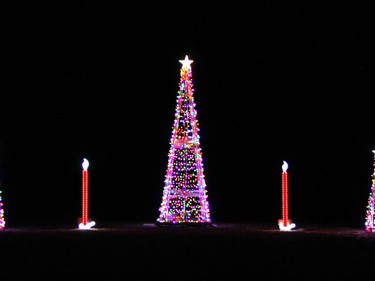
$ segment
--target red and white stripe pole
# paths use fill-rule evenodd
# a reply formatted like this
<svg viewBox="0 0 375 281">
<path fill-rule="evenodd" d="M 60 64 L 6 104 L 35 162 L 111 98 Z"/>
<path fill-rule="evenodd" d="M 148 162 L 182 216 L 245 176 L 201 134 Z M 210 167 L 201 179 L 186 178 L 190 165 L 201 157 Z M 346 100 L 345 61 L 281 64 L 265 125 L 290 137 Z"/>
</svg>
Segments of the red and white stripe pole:
<svg viewBox="0 0 375 281">
<path fill-rule="evenodd" d="M 289 205 L 288 198 L 288 175 L 287 171 L 288 167 L 288 163 L 285 161 L 283 161 L 282 170 L 282 219 L 278 221 L 280 230 L 284 231 L 288 231 L 292 229 L 296 226 L 289 218 L 288 215 L 289 210 L 288 209 L 288 203 Z"/>
<path fill-rule="evenodd" d="M 89 222 L 88 219 L 88 173 L 89 161 L 85 158 L 83 159 L 82 168 L 83 168 L 82 173 L 82 217 L 81 221 L 79 225 L 79 229 L 89 229 L 95 225 L 95 221 Z"/>
</svg>

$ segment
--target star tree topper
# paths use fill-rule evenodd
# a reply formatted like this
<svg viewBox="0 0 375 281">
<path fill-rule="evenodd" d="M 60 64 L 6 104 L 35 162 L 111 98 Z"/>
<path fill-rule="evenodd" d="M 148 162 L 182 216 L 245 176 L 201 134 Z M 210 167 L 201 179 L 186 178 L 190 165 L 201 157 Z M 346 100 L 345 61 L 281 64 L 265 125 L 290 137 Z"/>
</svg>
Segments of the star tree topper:
<svg viewBox="0 0 375 281">
<path fill-rule="evenodd" d="M 188 69 L 190 68 L 190 64 L 193 63 L 193 60 L 189 60 L 188 55 L 186 55 L 184 60 L 180 60 L 178 61 L 182 64 L 182 68 L 188 68 Z"/>
</svg>

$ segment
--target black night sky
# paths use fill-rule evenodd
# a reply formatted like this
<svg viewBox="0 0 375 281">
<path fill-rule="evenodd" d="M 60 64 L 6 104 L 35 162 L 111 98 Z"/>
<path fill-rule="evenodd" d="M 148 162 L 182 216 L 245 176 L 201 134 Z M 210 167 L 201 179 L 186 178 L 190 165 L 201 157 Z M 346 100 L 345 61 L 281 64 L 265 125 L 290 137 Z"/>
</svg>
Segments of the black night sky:
<svg viewBox="0 0 375 281">
<path fill-rule="evenodd" d="M 374 132 L 375 70 L 373 13 L 367 1 L 341 2 L 339 7 L 331 3 L 313 1 L 291 5 L 261 1 L 183 1 L 160 1 L 156 4 L 140 1 L 135 4 L 117 4 L 105 1 L 101 3 L 52 1 L 45 4 L 24 2 L 2 5 L 3 45 L 1 64 L 3 70 L 0 99 L 0 172 L 6 218 L 8 226 L 39 225 L 75 225 L 81 210 L 81 163 L 84 156 L 90 161 L 90 215 L 99 225 L 111 222 L 152 222 L 156 220 L 161 200 L 179 80 L 180 61 L 186 54 L 193 60 L 192 69 L 206 179 L 213 222 L 268 222 L 276 224 L 281 215 L 281 167 L 283 159 L 289 162 L 290 216 L 297 224 L 336 224 L 363 227 L 368 194 L 370 190 L 375 136 Z"/>
</svg>

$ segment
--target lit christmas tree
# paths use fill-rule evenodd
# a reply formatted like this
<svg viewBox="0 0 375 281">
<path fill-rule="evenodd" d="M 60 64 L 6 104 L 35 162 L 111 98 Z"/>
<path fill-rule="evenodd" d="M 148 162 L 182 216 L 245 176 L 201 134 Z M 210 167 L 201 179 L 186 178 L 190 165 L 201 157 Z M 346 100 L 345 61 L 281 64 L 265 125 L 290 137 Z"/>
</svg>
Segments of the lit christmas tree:
<svg viewBox="0 0 375 281">
<path fill-rule="evenodd" d="M 4 228 L 5 226 L 4 212 L 2 200 L 1 193 L 2 193 L 0 189 L 0 230 Z"/>
<path fill-rule="evenodd" d="M 374 221 L 375 217 L 375 150 L 371 151 L 374 153 L 374 161 L 373 165 L 374 169 L 372 177 L 372 182 L 371 191 L 369 196 L 366 214 L 366 223 L 365 221 L 366 230 L 369 232 L 375 232 L 375 225 Z"/>
<path fill-rule="evenodd" d="M 211 224 L 210 214 L 203 168 L 202 157 L 198 132 L 199 130 L 193 94 L 192 73 L 190 64 L 193 62 L 186 55 L 185 60 L 179 60 L 182 65 L 180 72 L 180 80 L 175 117 L 170 144 L 169 156 L 162 201 L 160 209 L 160 215 L 157 221 L 160 224 Z"/>
</svg>

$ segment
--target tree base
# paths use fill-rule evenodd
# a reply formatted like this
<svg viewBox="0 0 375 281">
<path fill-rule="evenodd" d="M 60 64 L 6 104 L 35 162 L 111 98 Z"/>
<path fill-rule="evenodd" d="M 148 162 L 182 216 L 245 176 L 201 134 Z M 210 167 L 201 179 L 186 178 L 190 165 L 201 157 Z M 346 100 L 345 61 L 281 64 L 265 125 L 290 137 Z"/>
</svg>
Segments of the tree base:
<svg viewBox="0 0 375 281">
<path fill-rule="evenodd" d="M 185 222 L 181 223 L 163 222 L 156 222 L 156 225 L 162 227 L 182 227 L 194 227 L 198 228 L 203 227 L 211 227 L 213 226 L 212 222 L 208 223 L 195 223 Z"/>
</svg>

